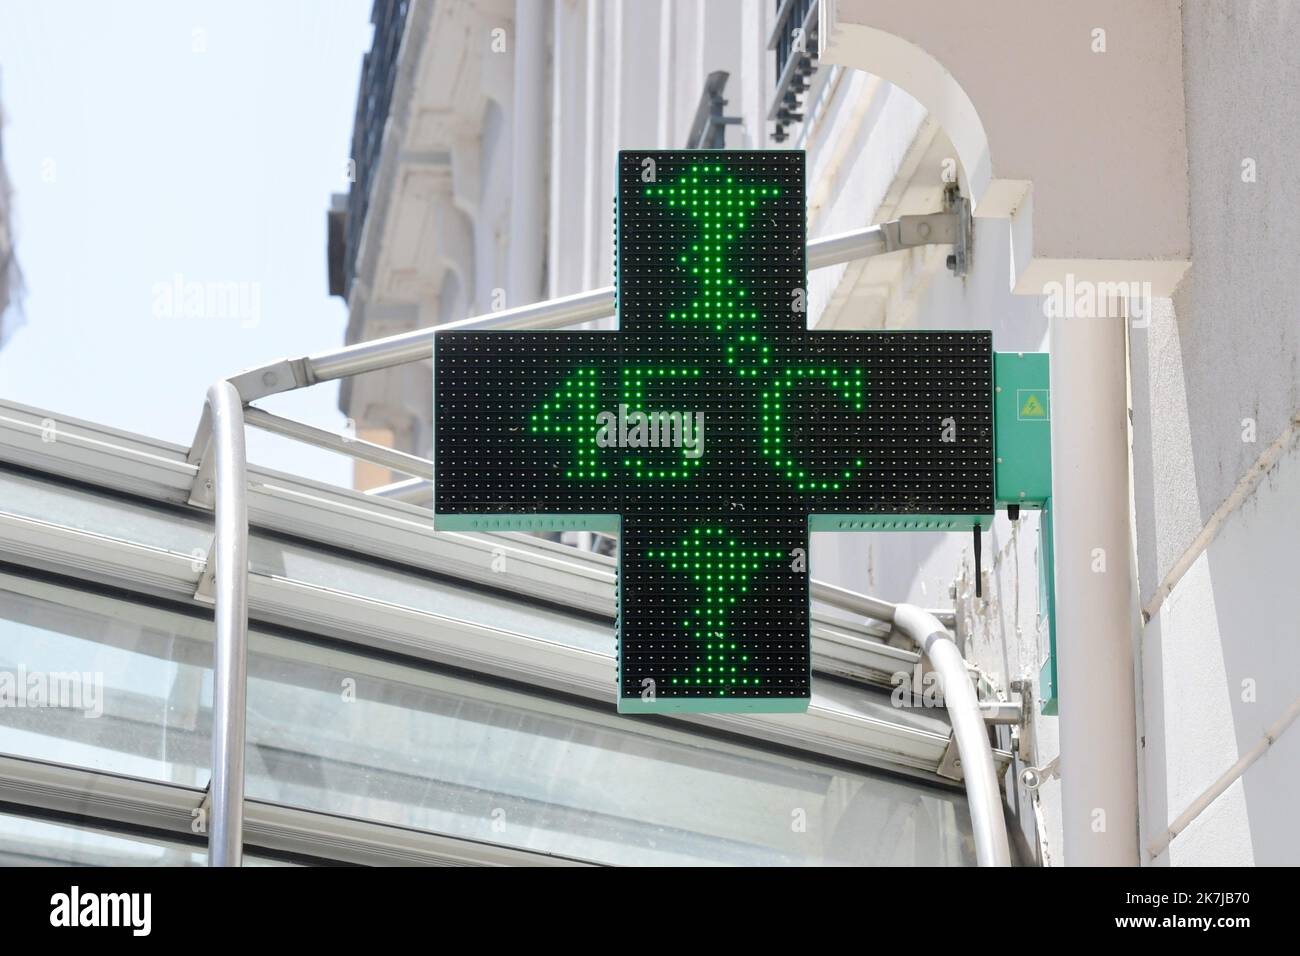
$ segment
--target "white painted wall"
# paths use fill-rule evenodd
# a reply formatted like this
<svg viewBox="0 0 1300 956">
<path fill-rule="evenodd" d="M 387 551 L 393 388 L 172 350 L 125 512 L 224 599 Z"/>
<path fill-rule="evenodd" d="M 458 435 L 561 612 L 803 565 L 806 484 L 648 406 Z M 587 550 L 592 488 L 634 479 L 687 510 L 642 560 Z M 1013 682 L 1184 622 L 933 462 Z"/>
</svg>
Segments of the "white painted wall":
<svg viewBox="0 0 1300 956">
<path fill-rule="evenodd" d="M 826 0 L 821 5 L 822 59 L 876 72 L 904 86 L 934 114 L 955 144 L 979 215 L 1019 219 L 1024 241 L 1016 258 L 1018 284 L 1027 292 L 1068 271 L 1097 280 L 1128 270 L 1156 281 L 1167 291 L 1185 270 L 1187 257 L 1182 87 L 1180 83 L 1179 0 L 1090 0 L 1001 0 L 997 3 L 952 3 L 947 0 Z M 1116 207 L 1131 217 L 1124 230 L 1113 228 Z"/>
<path fill-rule="evenodd" d="M 1292 172 L 1300 144 L 1300 115 L 1280 107 L 1300 85 L 1300 58 L 1292 41 L 1300 25 L 1300 5 L 1244 0 L 1237 3 L 1185 3 L 1182 14 L 1193 267 L 1172 299 L 1159 301 L 1149 328 L 1133 330 L 1134 479 L 1139 585 L 1142 605 L 1154 613 L 1141 638 L 1143 847 L 1147 848 L 1300 697 L 1300 627 L 1295 612 L 1300 511 L 1300 455 L 1294 434 L 1300 409 L 1300 288 L 1295 279 L 1300 222 L 1292 212 L 1300 198 L 1300 186 Z M 1300 730 L 1293 726 L 1153 862 L 1160 864 L 1300 864 Z M 1256 486 L 1243 479 L 1281 436 L 1276 461 Z M 1244 183 L 1242 162 L 1254 159 L 1257 181 Z M 1247 441 L 1246 418 L 1255 420 L 1255 441 Z M 1162 584 L 1173 589 L 1160 603 Z"/>
</svg>

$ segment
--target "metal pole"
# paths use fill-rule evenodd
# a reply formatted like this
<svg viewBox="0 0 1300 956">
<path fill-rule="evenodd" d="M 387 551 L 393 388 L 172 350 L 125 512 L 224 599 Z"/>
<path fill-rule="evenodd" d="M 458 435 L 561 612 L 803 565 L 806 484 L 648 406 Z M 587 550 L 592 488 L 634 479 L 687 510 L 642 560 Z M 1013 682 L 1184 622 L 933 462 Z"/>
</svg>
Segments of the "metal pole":
<svg viewBox="0 0 1300 956">
<path fill-rule="evenodd" d="M 365 494 L 374 497 L 400 501 L 431 508 L 432 500 L 432 482 L 417 478 L 411 478 L 382 486 L 367 489 Z"/>
<path fill-rule="evenodd" d="M 605 88 L 609 82 L 608 76 L 617 74 L 614 69 L 607 70 L 605 53 L 606 39 L 605 2 L 591 2 L 584 4 L 586 16 L 586 61 L 584 127 L 585 167 L 589 173 L 582 189 L 583 217 L 582 243 L 579 251 L 585 266 L 584 285 L 591 286 L 604 277 L 600 274 L 602 231 L 597 225 L 609 222 L 608 214 L 611 210 L 610 197 L 601 190 L 602 177 L 597 171 L 601 170 L 604 156 L 606 103 Z M 612 108 L 613 125 L 618 126 L 618 111 Z M 564 130 L 567 135 L 577 135 L 576 122 L 571 130 Z"/>
<path fill-rule="evenodd" d="M 558 328 L 607 317 L 614 313 L 615 289 L 611 286 L 480 316 L 331 350 L 307 357 L 306 361 L 312 377 L 313 384 L 430 358 L 434 335 L 445 331 L 468 330 L 518 330 Z"/>
<path fill-rule="evenodd" d="M 299 440 L 306 444 L 328 449 L 399 472 L 427 480 L 432 480 L 433 466 L 430 460 L 356 438 L 339 434 L 304 423 L 278 416 L 250 405 L 244 410 L 246 424 L 263 430 Z"/>
<path fill-rule="evenodd" d="M 283 359 L 230 376 L 244 403 L 269 395 L 307 387 L 327 381 L 429 359 L 435 335 L 448 331 L 471 330 L 481 331 L 547 329 L 563 328 L 608 317 L 615 313 L 615 290 L 612 286 L 478 316 L 454 322 L 354 344 L 294 359 Z M 814 270 L 900 249 L 902 240 L 889 238 L 901 231 L 903 219 L 816 240 L 807 244 L 808 269 Z M 188 460 L 205 465 L 210 436 L 206 415 L 197 429 Z M 203 481 L 196 483 L 193 501 L 205 506 Z M 912 220 L 933 217 L 906 217 Z"/>
<path fill-rule="evenodd" d="M 988 722 L 1011 722 L 1012 710 L 1019 723 L 1019 705 L 984 705 L 978 700 L 965 660 L 939 616 L 944 614 L 950 624 L 955 618 L 954 612 L 929 611 L 906 604 L 896 604 L 814 580 L 811 585 L 813 599 L 889 623 L 915 643 L 929 659 L 939 677 L 961 762 L 979 866 L 1010 866 L 1009 846 L 999 786 L 986 726 Z"/>
<path fill-rule="evenodd" d="M 246 499 L 246 452 L 242 403 L 236 390 L 228 381 L 219 381 L 210 388 L 206 400 L 211 413 L 214 462 L 215 534 L 212 556 L 215 563 L 215 624 L 212 721 L 212 775 L 210 784 L 211 814 L 209 837 L 209 866 L 241 866 L 246 722 L 247 566 L 248 525 Z"/>
<path fill-rule="evenodd" d="M 892 251 L 886 237 L 885 227 L 892 224 L 881 224 L 808 242 L 806 257 L 808 270 L 815 270 L 881 254 Z"/>
<path fill-rule="evenodd" d="M 1022 702 L 998 701 L 984 701 L 979 705 L 986 724 L 1015 726 L 1025 723 L 1026 719 L 1025 706 Z"/>
<path fill-rule="evenodd" d="M 814 579 L 810 583 L 812 600 L 888 623 L 894 623 L 897 606 L 890 602 Z M 928 609 L 926 613 L 931 614 L 945 626 L 954 626 L 956 620 L 955 611 L 947 609 Z"/>
<path fill-rule="evenodd" d="M 543 296 L 543 250 L 545 246 L 544 178 L 537 174 L 535 162 L 545 147 L 544 121 L 546 117 L 547 22 L 548 5 L 532 0 L 516 0 L 515 6 L 511 189 L 509 224 L 510 244 L 507 287 L 511 303 L 532 303 Z"/>
<path fill-rule="evenodd" d="M 900 604 L 895 607 L 894 624 L 903 633 L 913 640 L 928 658 L 939 678 L 960 758 L 979 866 L 1010 866 L 1010 852 L 999 786 L 983 713 L 967 670 L 966 663 L 951 636 L 932 614 L 910 605 Z"/>
<path fill-rule="evenodd" d="M 308 384 L 341 378 L 429 358 L 434 336 L 442 332 L 462 330 L 519 330 L 561 328 L 614 315 L 615 293 L 613 286 L 510 309 L 331 350 L 307 357 L 305 361 L 311 380 Z M 809 242 L 807 248 L 807 263 L 810 270 L 836 265 L 888 251 L 884 228 L 878 225 Z"/>
</svg>

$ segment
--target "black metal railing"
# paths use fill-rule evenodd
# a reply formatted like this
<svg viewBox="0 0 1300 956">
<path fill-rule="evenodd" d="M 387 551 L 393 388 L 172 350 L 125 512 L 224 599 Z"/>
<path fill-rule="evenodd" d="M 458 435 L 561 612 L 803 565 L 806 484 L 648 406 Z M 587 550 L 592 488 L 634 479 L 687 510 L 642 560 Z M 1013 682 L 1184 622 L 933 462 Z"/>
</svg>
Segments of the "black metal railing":
<svg viewBox="0 0 1300 956">
<path fill-rule="evenodd" d="M 350 155 L 353 175 L 348 196 L 344 229 L 343 286 L 346 295 L 355 274 L 358 248 L 369 207 L 371 186 L 378 163 L 397 73 L 397 59 L 411 0 L 374 0 L 371 19 L 374 29 L 371 48 L 363 60 Z"/>
<path fill-rule="evenodd" d="M 769 43 L 775 54 L 776 84 L 768 117 L 775 125 L 774 140 L 782 142 L 790 136 L 786 131 L 789 126 L 803 121 L 802 96 L 809 88 L 811 76 L 818 70 L 818 0 L 776 0 L 776 17 Z"/>
</svg>

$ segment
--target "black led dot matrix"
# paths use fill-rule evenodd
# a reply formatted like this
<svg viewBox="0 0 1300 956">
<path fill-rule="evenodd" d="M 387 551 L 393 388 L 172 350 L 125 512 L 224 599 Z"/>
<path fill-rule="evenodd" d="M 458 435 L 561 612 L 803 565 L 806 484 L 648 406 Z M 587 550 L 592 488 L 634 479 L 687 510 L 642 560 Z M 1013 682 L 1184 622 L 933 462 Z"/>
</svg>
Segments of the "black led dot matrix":
<svg viewBox="0 0 1300 956">
<path fill-rule="evenodd" d="M 620 534 L 617 701 L 620 712 L 804 711 L 810 694 L 808 534 L 812 531 L 891 530 L 967 530 L 988 525 L 994 508 L 993 355 L 989 332 L 807 332 L 804 155 L 801 151 L 620 151 L 614 233 L 618 332 L 451 332 L 435 337 L 435 526 L 440 530 L 595 530 Z"/>
</svg>

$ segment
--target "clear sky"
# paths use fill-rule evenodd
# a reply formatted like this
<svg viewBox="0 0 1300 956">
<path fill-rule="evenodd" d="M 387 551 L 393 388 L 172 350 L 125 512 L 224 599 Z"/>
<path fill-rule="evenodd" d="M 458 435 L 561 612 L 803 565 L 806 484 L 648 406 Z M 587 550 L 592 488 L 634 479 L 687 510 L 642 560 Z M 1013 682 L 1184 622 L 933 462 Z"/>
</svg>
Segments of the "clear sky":
<svg viewBox="0 0 1300 956">
<path fill-rule="evenodd" d="M 0 0 L 0 100 L 4 159 L 14 190 L 16 247 L 26 286 L 25 321 L 0 352 L 0 397 L 188 445 L 209 383 L 241 369 L 342 344 L 347 308 L 327 294 L 326 213 L 331 192 L 343 192 L 361 61 L 370 44 L 370 0 Z M 338 484 L 351 484 L 351 463 L 344 458 L 249 429 L 250 460 Z M 340 431 L 344 426 L 333 383 L 258 402 L 269 410 Z M 217 295 L 220 283 L 241 295 L 223 302 Z M 178 284 L 183 296 L 167 301 Z"/>
</svg>

